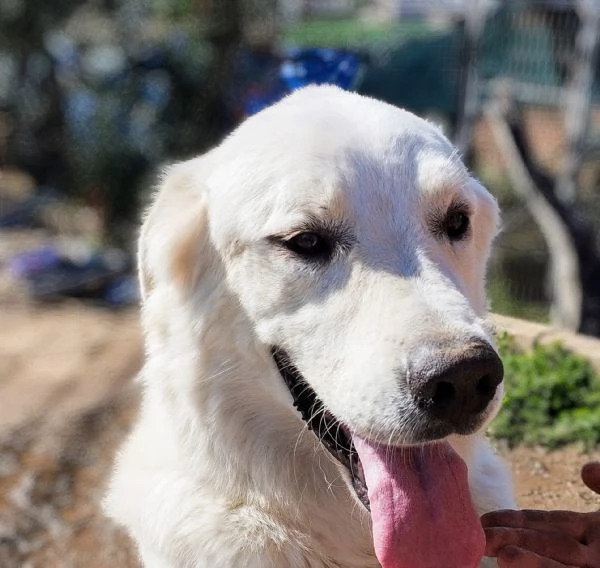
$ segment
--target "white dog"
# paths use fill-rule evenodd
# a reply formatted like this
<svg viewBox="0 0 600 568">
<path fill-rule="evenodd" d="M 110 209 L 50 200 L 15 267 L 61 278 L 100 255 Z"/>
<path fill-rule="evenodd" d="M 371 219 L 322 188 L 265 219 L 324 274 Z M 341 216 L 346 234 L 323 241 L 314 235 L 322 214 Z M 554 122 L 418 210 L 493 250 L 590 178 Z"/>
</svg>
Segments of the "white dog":
<svg viewBox="0 0 600 568">
<path fill-rule="evenodd" d="M 127 527 L 138 545 L 145 566 L 156 568 L 325 568 L 471 568 L 479 566 L 485 545 L 478 515 L 489 510 L 514 506 L 507 474 L 480 434 L 498 410 L 502 395 L 502 369 L 485 319 L 484 275 L 491 241 L 498 228 L 496 201 L 469 174 L 440 130 L 404 110 L 331 87 L 312 87 L 299 91 L 245 122 L 218 147 L 204 156 L 170 167 L 142 229 L 139 258 L 147 358 L 142 374 L 144 394 L 140 419 L 120 454 L 105 505 L 111 516 Z"/>
</svg>

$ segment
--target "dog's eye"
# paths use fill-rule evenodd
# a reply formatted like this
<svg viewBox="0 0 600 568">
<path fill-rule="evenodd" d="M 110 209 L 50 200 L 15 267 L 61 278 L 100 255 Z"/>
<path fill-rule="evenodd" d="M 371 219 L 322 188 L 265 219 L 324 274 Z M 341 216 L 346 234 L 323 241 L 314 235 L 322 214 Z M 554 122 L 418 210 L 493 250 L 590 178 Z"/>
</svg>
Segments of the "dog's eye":
<svg viewBox="0 0 600 568">
<path fill-rule="evenodd" d="M 283 241 L 283 244 L 291 251 L 299 255 L 310 258 L 326 258 L 330 256 L 332 251 L 332 243 L 328 238 L 313 232 L 303 232 L 297 234 L 290 238 Z"/>
<path fill-rule="evenodd" d="M 444 222 L 444 227 L 446 234 L 451 241 L 458 241 L 465 237 L 470 225 L 469 217 L 465 212 L 458 210 L 450 210 L 447 215 Z"/>
</svg>

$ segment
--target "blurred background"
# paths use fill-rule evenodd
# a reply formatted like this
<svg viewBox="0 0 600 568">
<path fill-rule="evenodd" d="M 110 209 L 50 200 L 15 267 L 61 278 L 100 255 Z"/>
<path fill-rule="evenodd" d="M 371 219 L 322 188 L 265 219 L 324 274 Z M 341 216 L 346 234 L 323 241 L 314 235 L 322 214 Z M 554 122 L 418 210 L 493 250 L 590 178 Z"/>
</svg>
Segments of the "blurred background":
<svg viewBox="0 0 600 568">
<path fill-rule="evenodd" d="M 1 0 L 0 15 L 0 229 L 42 229 L 63 242 L 39 247 L 25 246 L 30 255 L 15 257 L 18 241 L 3 256 L 34 298 L 85 294 L 119 306 L 135 300 L 135 285 L 127 277 L 137 218 L 162 164 L 206 151 L 246 117 L 307 83 L 332 83 L 399 105 L 442 124 L 474 171 L 502 202 L 505 227 L 493 259 L 490 286 L 494 310 L 560 324 L 591 335 L 600 335 L 600 255 L 598 244 L 600 126 L 597 0 L 436 1 L 380 0 L 62 0 L 50 3 L 39 0 Z"/>
<path fill-rule="evenodd" d="M 600 337 L 600 0 L 5 0 L 0 0 L 0 566 L 135 566 L 135 556 L 122 534 L 97 516 L 98 503 L 114 449 L 134 418 L 138 399 L 130 381 L 141 361 L 134 259 L 138 219 L 163 164 L 205 152 L 248 116 L 308 83 L 330 83 L 401 106 L 440 124 L 462 153 L 471 169 L 500 201 L 505 222 L 491 262 L 489 289 L 493 311 Z"/>
</svg>

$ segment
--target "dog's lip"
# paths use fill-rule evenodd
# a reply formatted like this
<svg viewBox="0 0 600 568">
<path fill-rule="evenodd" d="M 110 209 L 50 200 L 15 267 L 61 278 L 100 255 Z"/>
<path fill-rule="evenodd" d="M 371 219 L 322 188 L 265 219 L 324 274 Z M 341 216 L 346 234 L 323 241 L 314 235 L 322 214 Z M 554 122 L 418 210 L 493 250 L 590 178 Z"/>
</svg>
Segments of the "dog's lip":
<svg viewBox="0 0 600 568">
<path fill-rule="evenodd" d="M 350 482 L 358 498 L 365 507 L 370 510 L 367 485 L 365 481 L 363 467 L 353 443 L 350 429 L 325 408 L 323 403 L 293 363 L 285 351 L 279 347 L 271 347 L 272 357 L 281 376 L 292 395 L 294 407 L 298 410 L 309 429 L 313 431 L 327 451 L 346 468 L 350 477 Z"/>
</svg>

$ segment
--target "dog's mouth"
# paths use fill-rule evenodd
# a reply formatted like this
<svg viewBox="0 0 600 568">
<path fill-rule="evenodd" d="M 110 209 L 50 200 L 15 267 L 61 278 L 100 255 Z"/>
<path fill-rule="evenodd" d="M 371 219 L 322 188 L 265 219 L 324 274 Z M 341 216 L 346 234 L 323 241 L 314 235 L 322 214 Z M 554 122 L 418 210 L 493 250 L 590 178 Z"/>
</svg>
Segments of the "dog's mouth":
<svg viewBox="0 0 600 568">
<path fill-rule="evenodd" d="M 292 396 L 294 405 L 307 425 L 315 434 L 323 445 L 348 471 L 351 484 L 358 498 L 371 514 L 375 552 L 382 568 L 423 568 L 442 565 L 448 568 L 476 568 L 483 555 L 485 540 L 479 519 L 471 500 L 466 465 L 446 441 L 419 446 L 388 446 L 359 436 L 335 417 L 325 406 L 284 350 L 274 347 L 270 350 L 278 370 Z"/>
<path fill-rule="evenodd" d="M 308 428 L 313 431 L 323 445 L 335 459 L 339 461 L 348 471 L 351 484 L 360 502 L 370 511 L 370 506 L 367 488 L 362 464 L 353 443 L 349 430 L 327 410 L 322 402 L 283 350 L 278 348 L 272 348 L 272 356 L 280 373 L 292 396 L 295 407 L 301 415 Z"/>
</svg>

